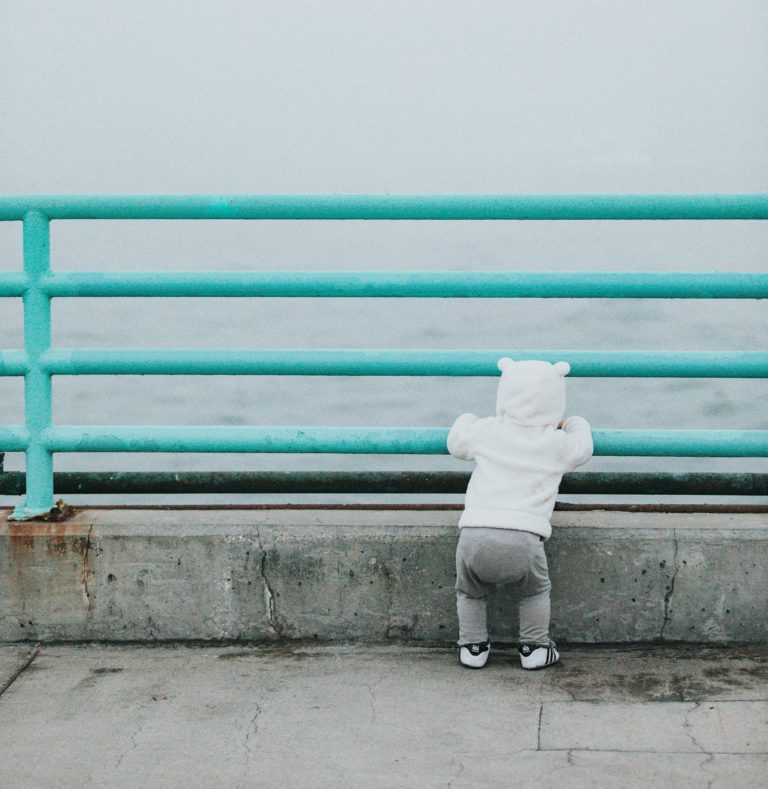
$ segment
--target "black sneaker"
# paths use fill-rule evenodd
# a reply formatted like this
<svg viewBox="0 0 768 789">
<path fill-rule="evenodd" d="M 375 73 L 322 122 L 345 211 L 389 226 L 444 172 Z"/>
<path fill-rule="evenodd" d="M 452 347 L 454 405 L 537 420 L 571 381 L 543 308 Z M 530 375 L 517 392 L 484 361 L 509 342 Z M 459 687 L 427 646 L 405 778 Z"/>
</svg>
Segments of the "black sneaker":
<svg viewBox="0 0 768 789">
<path fill-rule="evenodd" d="M 488 659 L 490 648 L 489 641 L 462 645 L 459 650 L 460 663 L 466 667 L 478 669 L 484 667 Z"/>
<path fill-rule="evenodd" d="M 523 668 L 529 670 L 540 669 L 556 663 L 559 659 L 559 653 L 554 642 L 550 640 L 546 643 L 542 644 L 530 643 L 523 643 L 519 645 L 518 650 Z"/>
</svg>

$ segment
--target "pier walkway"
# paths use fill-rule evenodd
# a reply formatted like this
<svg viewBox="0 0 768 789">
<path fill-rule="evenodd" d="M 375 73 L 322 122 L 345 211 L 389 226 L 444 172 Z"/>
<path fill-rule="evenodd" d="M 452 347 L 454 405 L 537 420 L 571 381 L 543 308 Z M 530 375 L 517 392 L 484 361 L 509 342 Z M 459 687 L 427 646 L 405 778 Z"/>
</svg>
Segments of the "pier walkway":
<svg viewBox="0 0 768 789">
<path fill-rule="evenodd" d="M 523 673 L 512 649 L 495 649 L 487 669 L 473 672 L 459 667 L 454 649 L 407 646 L 318 645 L 305 642 L 263 646 L 5 645 L 0 651 L 0 785 L 11 787 L 504 787 L 751 787 L 764 785 L 768 759 L 768 649 L 763 646 L 726 647 L 675 645 L 564 648 L 562 663 L 546 671 Z"/>
</svg>

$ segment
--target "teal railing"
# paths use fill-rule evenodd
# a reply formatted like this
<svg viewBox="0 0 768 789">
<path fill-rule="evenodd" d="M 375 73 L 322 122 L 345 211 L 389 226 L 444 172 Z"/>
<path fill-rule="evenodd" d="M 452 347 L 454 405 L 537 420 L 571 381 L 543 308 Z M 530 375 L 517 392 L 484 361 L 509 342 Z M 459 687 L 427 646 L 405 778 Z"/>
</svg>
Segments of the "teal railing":
<svg viewBox="0 0 768 789">
<path fill-rule="evenodd" d="M 24 350 L 0 350 L 0 375 L 25 377 L 25 425 L 0 426 L 0 452 L 26 452 L 26 498 L 11 517 L 21 520 L 47 513 L 53 505 L 53 454 L 57 452 L 286 452 L 444 454 L 447 428 L 185 427 L 56 426 L 52 420 L 51 376 L 115 374 L 492 376 L 501 354 L 519 358 L 568 359 L 574 376 L 768 377 L 768 352 L 614 352 L 506 349 L 469 351 L 401 350 L 191 350 L 56 349 L 51 347 L 51 299 L 55 297 L 244 297 L 603 298 L 761 299 L 768 296 L 768 273 L 681 273 L 333 272 L 79 273 L 50 270 L 50 221 L 72 219 L 561 220 L 768 220 L 768 194 L 750 195 L 320 196 L 28 196 L 0 198 L 0 221 L 23 221 L 24 271 L 0 273 L 0 296 L 24 299 Z M 595 450 L 598 455 L 768 457 L 768 431 L 698 430 L 595 430 Z"/>
</svg>

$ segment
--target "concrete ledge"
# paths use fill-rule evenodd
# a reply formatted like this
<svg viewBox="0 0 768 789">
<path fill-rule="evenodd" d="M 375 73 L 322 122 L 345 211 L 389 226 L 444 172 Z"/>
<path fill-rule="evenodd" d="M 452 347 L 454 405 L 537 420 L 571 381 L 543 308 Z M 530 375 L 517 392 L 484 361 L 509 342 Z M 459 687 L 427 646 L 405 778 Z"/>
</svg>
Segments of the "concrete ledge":
<svg viewBox="0 0 768 789">
<path fill-rule="evenodd" d="M 85 510 L 66 523 L 13 524 L 5 522 L 8 510 L 0 511 L 0 641 L 213 639 L 254 640 L 303 639 L 380 641 L 396 637 L 416 642 L 450 642 L 456 638 L 453 581 L 458 512 L 385 510 Z M 546 544 L 553 584 L 552 636 L 575 643 L 654 641 L 768 642 L 768 514 L 640 513 L 595 511 L 554 513 L 555 536 Z M 515 642 L 517 619 L 514 595 L 500 589 L 490 603 L 493 638 Z"/>
</svg>

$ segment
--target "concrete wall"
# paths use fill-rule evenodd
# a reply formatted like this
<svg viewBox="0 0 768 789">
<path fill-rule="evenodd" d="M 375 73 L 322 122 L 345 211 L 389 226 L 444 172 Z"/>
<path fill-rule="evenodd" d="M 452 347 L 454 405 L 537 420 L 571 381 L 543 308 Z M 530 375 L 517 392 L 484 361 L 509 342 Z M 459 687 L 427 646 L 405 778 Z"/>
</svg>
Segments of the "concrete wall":
<svg viewBox="0 0 768 789">
<path fill-rule="evenodd" d="M 453 581 L 458 512 L 378 510 L 85 510 L 64 524 L 13 524 L 5 522 L 7 511 L 0 511 L 0 640 L 308 639 L 381 641 L 392 637 L 420 642 L 448 642 L 456 639 Z M 572 642 L 654 641 L 768 641 L 768 515 L 594 512 L 555 512 L 553 537 L 547 544 L 553 587 L 552 636 Z M 512 593 L 499 590 L 491 600 L 492 635 L 500 641 L 516 641 L 516 607 Z"/>
</svg>

